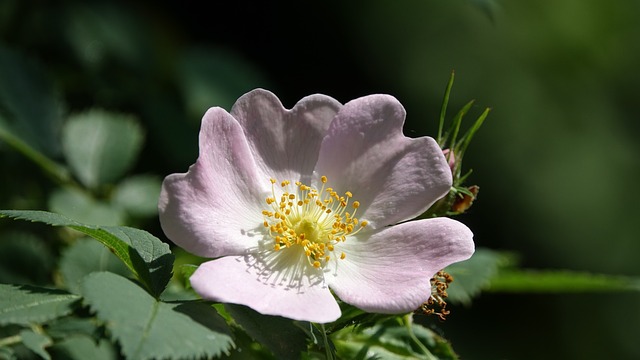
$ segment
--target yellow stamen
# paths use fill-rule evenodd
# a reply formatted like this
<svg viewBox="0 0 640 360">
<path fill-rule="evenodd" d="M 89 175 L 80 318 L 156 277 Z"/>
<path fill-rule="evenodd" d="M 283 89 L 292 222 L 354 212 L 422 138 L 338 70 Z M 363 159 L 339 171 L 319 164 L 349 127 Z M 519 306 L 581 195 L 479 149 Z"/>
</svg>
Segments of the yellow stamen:
<svg viewBox="0 0 640 360">
<path fill-rule="evenodd" d="M 261 211 L 265 219 L 263 224 L 273 238 L 273 251 L 280 251 L 285 248 L 301 246 L 309 265 L 315 268 L 322 268 L 331 260 L 329 253 L 334 251 L 338 243 L 346 241 L 347 237 L 357 234 L 368 222 L 356 219 L 355 214 L 360 205 L 358 201 L 352 201 L 353 214 L 347 211 L 348 205 L 353 196 L 353 192 L 347 191 L 341 196 L 331 187 L 324 187 L 328 180 L 326 176 L 321 176 L 320 181 L 322 185 L 320 189 L 313 188 L 298 181 L 292 187 L 289 179 L 279 182 L 281 190 L 276 190 L 277 179 L 270 179 L 272 186 L 271 195 L 265 199 L 270 210 Z M 342 251 L 338 258 L 343 259 L 347 256 Z"/>
</svg>

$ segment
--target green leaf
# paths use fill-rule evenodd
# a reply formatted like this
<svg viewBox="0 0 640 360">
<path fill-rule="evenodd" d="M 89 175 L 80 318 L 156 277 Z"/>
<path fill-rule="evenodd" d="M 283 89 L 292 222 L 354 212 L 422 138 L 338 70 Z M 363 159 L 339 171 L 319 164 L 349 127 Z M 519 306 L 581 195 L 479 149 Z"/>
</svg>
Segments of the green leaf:
<svg viewBox="0 0 640 360">
<path fill-rule="evenodd" d="M 281 317 L 264 315 L 257 312 L 245 306 L 232 304 L 225 304 L 224 307 L 234 320 L 239 325 L 256 341 L 271 350 L 278 359 L 294 359 L 299 358 L 302 352 L 306 350 L 307 346 L 307 338 L 305 334 L 292 320 Z M 307 327 L 310 324 L 305 323 Z"/>
<path fill-rule="evenodd" d="M 158 200 L 161 188 L 161 180 L 155 176 L 147 175 L 140 175 L 125 179 L 118 185 L 113 194 L 112 200 L 113 204 L 123 209 L 131 215 L 139 217 L 148 217 L 158 214 Z"/>
<path fill-rule="evenodd" d="M 179 267 L 179 272 L 182 277 L 184 280 L 184 286 L 187 290 L 192 288 L 189 280 L 190 278 L 197 269 L 199 267 L 196 265 L 188 264 L 184 264 Z"/>
<path fill-rule="evenodd" d="M 51 249 L 45 245 L 44 241 L 38 237 L 32 234 L 24 232 L 10 232 L 4 233 L 0 236 L 0 283 L 7 283 L 37 285 L 44 285 L 52 282 L 51 273 L 53 269 L 55 257 Z"/>
<path fill-rule="evenodd" d="M 6 346 L 2 346 L 4 347 L 0 347 L 0 359 L 5 360 L 16 360 L 17 358 L 14 352 L 12 347 Z"/>
<path fill-rule="evenodd" d="M 37 333 L 31 330 L 22 330 L 19 335 L 22 339 L 22 344 L 30 350 L 46 360 L 51 360 L 50 356 L 44 348 L 52 345 L 52 341 L 47 335 Z"/>
<path fill-rule="evenodd" d="M 367 328 L 354 329 L 346 328 L 332 335 L 332 339 L 335 345 L 340 358 L 349 359 L 387 359 L 391 360 L 424 359 L 436 360 L 441 359 L 458 359 L 448 342 L 430 330 L 417 324 L 409 326 L 403 325 L 396 319 L 392 319 Z"/>
<path fill-rule="evenodd" d="M 86 3 L 82 2 L 73 5 L 62 7 L 65 11 L 63 16 L 60 20 L 60 25 L 64 32 L 64 38 L 73 54 L 81 65 L 96 72 L 106 68 L 113 70 L 121 68 L 120 62 L 128 65 L 126 69 L 133 71 L 131 67 L 140 64 L 149 67 L 150 43 L 147 24 L 127 10 L 113 2 Z M 114 76 L 114 70 L 106 76 Z M 102 87 L 101 91 L 108 91 Z"/>
<path fill-rule="evenodd" d="M 133 117 L 128 115 L 111 113 L 101 110 L 94 109 L 81 114 L 77 114 L 69 118 L 63 129 L 62 138 L 64 155 L 74 173 L 83 184 L 93 189 L 100 185 L 112 183 L 119 179 L 133 164 L 137 157 L 143 142 L 143 130 Z"/>
<path fill-rule="evenodd" d="M 509 269 L 500 271 L 497 276 L 492 279 L 489 286 L 486 290 L 494 292 L 534 293 L 557 293 L 631 291 L 640 291 L 640 279 L 621 276 L 608 275 L 569 271 L 565 270 L 529 270 Z"/>
<path fill-rule="evenodd" d="M 209 48 L 192 48 L 185 52 L 180 64 L 178 78 L 188 110 L 193 117 L 198 119 L 202 117 L 204 110 L 215 104 L 228 109 L 234 104 L 238 94 L 242 94 L 266 83 L 261 73 L 253 64 L 231 52 Z"/>
<path fill-rule="evenodd" d="M 512 263 L 514 258 L 511 255 L 482 248 L 478 248 L 470 259 L 451 265 L 444 270 L 453 276 L 454 280 L 450 285 L 448 289 L 448 301 L 455 303 L 469 304 L 472 298 L 476 295 L 484 288 L 488 286 L 490 282 L 497 274 L 499 269 Z"/>
<path fill-rule="evenodd" d="M 80 335 L 67 337 L 49 348 L 49 351 L 55 359 L 78 360 L 84 360 L 88 359 L 95 360 L 116 360 L 119 358 L 116 350 L 111 343 L 103 339 L 97 341 L 91 337 Z"/>
<path fill-rule="evenodd" d="M 53 89 L 45 74 L 37 64 L 21 55 L 4 47 L 0 46 L 0 133 L 5 132 L 14 136 L 34 151 L 52 156 L 60 154 L 59 138 L 61 122 L 61 104 L 54 94 Z"/>
<path fill-rule="evenodd" d="M 128 267 L 152 295 L 158 297 L 170 280 L 172 272 L 173 256 L 168 245 L 145 231 L 127 227 L 96 226 L 82 224 L 58 214 L 42 211 L 0 210 L 0 217 L 7 217 L 35 222 L 40 222 L 55 226 L 65 226 L 71 228 L 94 238 L 109 248 Z"/>
<path fill-rule="evenodd" d="M 76 220 L 81 223 L 99 225 L 122 225 L 125 221 L 125 215 L 120 209 L 105 203 L 96 200 L 84 192 L 77 189 L 69 188 L 58 188 L 51 194 L 48 204 L 50 210 Z"/>
<path fill-rule="evenodd" d="M 73 309 L 73 304 L 81 297 L 59 290 L 42 288 L 25 285 L 18 285 L 0 284 L 0 325 L 12 324 L 27 325 L 35 323 L 42 323 L 71 313 Z"/>
<path fill-rule="evenodd" d="M 120 343 L 124 355 L 131 359 L 174 358 L 194 358 L 218 356 L 229 351 L 233 344 L 225 322 L 210 305 L 200 302 L 165 303 L 158 301 L 127 279 L 107 272 L 89 274 L 84 280 L 81 288 L 86 302 L 104 323 L 114 339 Z"/>
<path fill-rule="evenodd" d="M 71 176 L 67 168 L 55 162 L 12 133 L 5 126 L 2 113 L 0 113 L 0 140 L 5 142 L 28 159 L 38 166 L 49 176 L 55 181 L 61 184 L 70 182 L 72 181 Z"/>
<path fill-rule="evenodd" d="M 74 293 L 79 293 L 79 289 L 82 278 L 92 272 L 103 271 L 109 271 L 124 276 L 129 274 L 128 270 L 122 261 L 121 261 L 111 252 L 104 246 L 92 239 L 86 238 L 80 238 L 73 245 L 65 249 L 61 257 L 60 264 L 60 271 L 63 280 L 69 290 Z"/>
<path fill-rule="evenodd" d="M 101 334 L 101 330 L 96 319 L 92 318 L 81 318 L 73 316 L 66 316 L 51 321 L 46 324 L 45 330 L 48 335 L 54 339 L 63 339 L 70 336 L 81 335 L 90 337 L 97 340 Z"/>
</svg>

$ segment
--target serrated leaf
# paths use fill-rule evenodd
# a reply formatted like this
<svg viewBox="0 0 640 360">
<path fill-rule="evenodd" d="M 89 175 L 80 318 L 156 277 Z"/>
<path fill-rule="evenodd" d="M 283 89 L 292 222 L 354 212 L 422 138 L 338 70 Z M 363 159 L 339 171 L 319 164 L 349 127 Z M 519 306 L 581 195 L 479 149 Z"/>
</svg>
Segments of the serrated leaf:
<svg viewBox="0 0 640 360">
<path fill-rule="evenodd" d="M 448 289 L 448 301 L 455 303 L 469 304 L 472 298 L 476 295 L 484 288 L 488 286 L 493 277 L 495 277 L 501 267 L 511 264 L 513 260 L 511 255 L 482 248 L 478 248 L 470 259 L 451 265 L 444 270 L 453 276 L 454 280 L 450 285 Z"/>
<path fill-rule="evenodd" d="M 59 100 L 55 97 L 52 87 L 42 70 L 32 61 L 19 54 L 4 47 L 0 46 L 0 128 L 15 136 L 36 151 L 52 156 L 58 155 L 60 151 L 59 140 L 61 121 L 61 108 Z"/>
<path fill-rule="evenodd" d="M 65 188 L 57 188 L 51 195 L 48 202 L 49 209 L 53 212 L 58 213 L 76 220 L 81 223 L 99 225 L 122 225 L 125 221 L 125 214 L 119 209 L 108 204 L 96 200 L 87 194 L 77 189 Z"/>
<path fill-rule="evenodd" d="M 129 274 L 128 270 L 122 261 L 121 261 L 111 252 L 104 246 L 90 238 L 83 238 L 77 240 L 74 244 L 65 249 L 61 257 L 60 264 L 60 272 L 68 290 L 74 293 L 79 293 L 80 282 L 82 278 L 92 272 L 103 271 L 109 271 L 124 276 Z"/>
<path fill-rule="evenodd" d="M 224 306 L 229 315 L 257 342 L 271 350 L 278 359 L 294 359 L 299 358 L 301 353 L 307 349 L 307 338 L 304 332 L 290 320 L 282 317 L 263 315 L 245 306 L 232 304 L 225 304 Z"/>
<path fill-rule="evenodd" d="M 68 293 L 64 291 L 30 286 L 26 285 L 18 285 L 0 284 L 0 325 L 12 324 L 27 325 L 34 323 L 42 323 L 68 314 L 72 312 L 74 303 L 81 298 L 77 295 Z"/>
<path fill-rule="evenodd" d="M 627 277 L 560 270 L 531 270 L 509 269 L 500 271 L 497 276 L 492 279 L 486 290 L 494 292 L 537 293 L 564 293 L 587 292 L 635 291 L 640 291 L 640 279 Z"/>
<path fill-rule="evenodd" d="M 132 166 L 137 157 L 143 141 L 143 131 L 139 124 L 132 116 L 121 114 L 115 114 L 95 109 L 90 111 L 70 117 L 63 127 L 62 138 L 64 155 L 74 173 L 83 184 L 91 188 L 101 185 L 115 182 Z"/>
<path fill-rule="evenodd" d="M 161 180 L 155 176 L 147 175 L 140 175 L 132 177 L 126 179 L 119 184 L 114 191 L 112 199 L 113 204 L 122 208 L 128 213 L 134 216 L 144 217 L 156 215 L 158 212 L 158 200 L 161 188 Z"/>
<path fill-rule="evenodd" d="M 200 302 L 164 303 L 156 300 L 139 287 L 127 279 L 107 272 L 89 274 L 84 280 L 81 288 L 86 302 L 97 315 L 100 320 L 104 321 L 113 338 L 119 342 L 125 356 L 130 359 L 177 358 L 194 358 L 218 356 L 229 351 L 233 344 L 225 322 L 210 305 Z"/>
<path fill-rule="evenodd" d="M 37 333 L 31 330 L 24 330 L 19 333 L 22 340 L 22 344 L 42 358 L 46 360 L 51 360 L 50 356 L 44 348 L 52 345 L 52 341 L 47 335 Z"/>
<path fill-rule="evenodd" d="M 49 351 L 55 359 L 75 360 L 85 360 L 89 359 L 94 360 L 118 360 L 118 353 L 112 344 L 103 339 L 98 341 L 88 336 L 77 335 L 68 337 L 57 343 L 49 348 Z"/>
<path fill-rule="evenodd" d="M 100 226 L 86 225 L 58 214 L 42 211 L 0 210 L 0 217 L 7 217 L 35 222 L 40 222 L 55 226 L 65 226 L 90 236 L 99 241 L 110 249 L 133 273 L 152 295 L 158 297 L 170 280 L 172 272 L 173 256 L 168 245 L 152 235 L 145 231 L 128 227 Z"/>
</svg>

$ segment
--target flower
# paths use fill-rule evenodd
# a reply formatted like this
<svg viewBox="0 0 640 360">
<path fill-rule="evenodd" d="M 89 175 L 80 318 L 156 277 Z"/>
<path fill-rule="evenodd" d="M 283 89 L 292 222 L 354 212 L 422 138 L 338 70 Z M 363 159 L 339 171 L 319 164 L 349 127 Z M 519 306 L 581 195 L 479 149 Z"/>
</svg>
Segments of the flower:
<svg viewBox="0 0 640 360">
<path fill-rule="evenodd" d="M 199 157 L 186 173 L 169 175 L 164 180 L 159 202 L 160 221 L 164 232 L 174 243 L 195 254 L 214 259 L 200 265 L 190 279 L 192 286 L 204 299 L 246 305 L 261 313 L 324 324 L 338 319 L 341 313 L 334 294 L 343 301 L 369 312 L 392 314 L 410 312 L 421 306 L 431 295 L 430 279 L 436 272 L 452 263 L 469 258 L 474 250 L 471 231 L 463 224 L 445 217 L 411 221 L 449 191 L 452 184 L 451 171 L 438 144 L 430 137 L 410 139 L 401 134 L 406 111 L 394 97 L 386 95 L 365 96 L 342 105 L 332 98 L 320 94 L 305 97 L 290 110 L 285 109 L 275 94 L 258 88 L 240 97 L 229 113 L 220 108 L 211 108 L 204 115 L 199 136 Z"/>
</svg>

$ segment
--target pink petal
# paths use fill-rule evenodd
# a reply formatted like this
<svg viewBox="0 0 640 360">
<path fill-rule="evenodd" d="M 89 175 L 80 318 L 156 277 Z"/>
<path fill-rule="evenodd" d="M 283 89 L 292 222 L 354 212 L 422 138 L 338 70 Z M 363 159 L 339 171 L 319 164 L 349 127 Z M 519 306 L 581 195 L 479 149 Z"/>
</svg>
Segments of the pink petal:
<svg viewBox="0 0 640 360">
<path fill-rule="evenodd" d="M 473 233 L 462 223 L 446 218 L 434 218 L 405 223 L 384 229 L 367 239 L 349 238 L 341 245 L 340 250 L 346 253 L 345 259 L 334 261 L 334 268 L 325 275 L 325 280 L 340 299 L 365 311 L 380 313 L 401 313 L 415 310 L 430 297 L 430 278 L 438 271 L 453 263 L 467 259 L 474 253 Z"/>
<path fill-rule="evenodd" d="M 450 190 L 452 183 L 452 175 L 441 149 L 433 138 L 425 137 L 413 139 L 405 137 L 402 132 L 405 115 L 404 108 L 394 97 L 386 95 L 371 95 L 351 101 L 343 106 L 332 123 L 323 142 L 316 169 L 319 175 L 326 175 L 329 180 L 328 184 L 341 194 L 347 191 L 353 192 L 353 199 L 359 201 L 361 205 L 358 217 L 368 220 L 374 229 L 414 218 L 419 215 Z"/>
<path fill-rule="evenodd" d="M 231 113 L 242 125 L 250 147 L 259 168 L 265 181 L 274 178 L 279 181 L 286 180 L 295 181 L 300 180 L 308 183 L 318 157 L 321 142 L 330 123 L 341 106 L 335 99 L 324 95 L 314 95 L 303 98 L 290 110 L 286 110 L 276 96 L 271 92 L 261 89 L 256 89 L 240 97 L 232 108 Z"/>
<path fill-rule="evenodd" d="M 242 254 L 247 249 L 256 246 L 263 233 L 261 207 L 266 193 L 271 190 L 258 182 L 257 169 L 241 127 L 227 112 L 219 108 L 212 108 L 204 115 L 199 136 L 200 154 L 195 164 L 190 167 L 186 174 L 171 174 L 164 179 L 159 201 L 159 217 L 164 232 L 173 242 L 191 252 L 201 256 L 210 257 Z"/>
<path fill-rule="evenodd" d="M 190 278 L 192 286 L 196 292 L 206 299 L 215 301 L 245 305 L 263 314 L 281 316 L 296 320 L 325 323 L 337 320 L 341 313 L 337 303 L 327 286 L 323 284 L 321 277 L 305 275 L 291 285 L 280 278 L 278 273 L 272 272 L 264 272 L 255 266 L 254 259 L 249 256 L 243 257 L 225 257 L 202 264 Z"/>
</svg>

